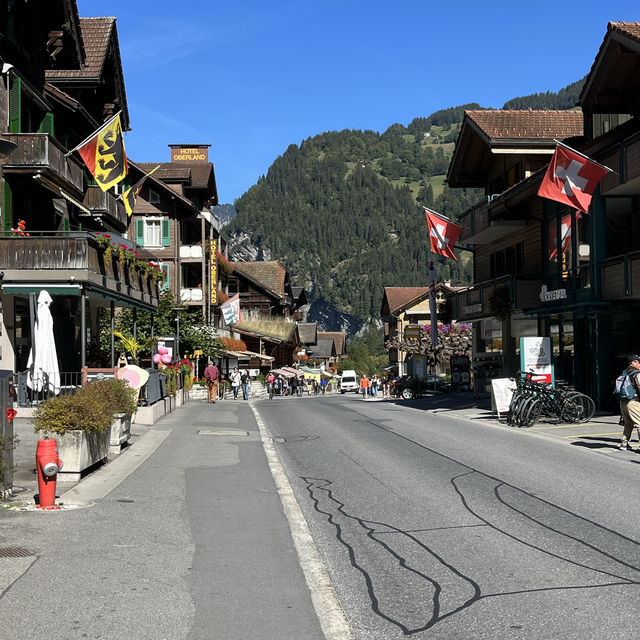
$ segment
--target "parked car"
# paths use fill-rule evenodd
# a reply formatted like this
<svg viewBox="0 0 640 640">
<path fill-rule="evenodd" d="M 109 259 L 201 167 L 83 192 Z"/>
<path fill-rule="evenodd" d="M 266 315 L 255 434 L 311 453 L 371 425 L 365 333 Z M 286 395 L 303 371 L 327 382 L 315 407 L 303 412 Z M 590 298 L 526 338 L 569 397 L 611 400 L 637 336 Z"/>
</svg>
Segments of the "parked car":
<svg viewBox="0 0 640 640">
<path fill-rule="evenodd" d="M 432 374 L 428 374 L 423 378 L 419 378 L 409 375 L 400 376 L 391 381 L 391 395 L 408 399 L 418 397 L 430 393 L 449 393 L 451 390 L 451 383 L 444 378 L 440 376 Z"/>
</svg>

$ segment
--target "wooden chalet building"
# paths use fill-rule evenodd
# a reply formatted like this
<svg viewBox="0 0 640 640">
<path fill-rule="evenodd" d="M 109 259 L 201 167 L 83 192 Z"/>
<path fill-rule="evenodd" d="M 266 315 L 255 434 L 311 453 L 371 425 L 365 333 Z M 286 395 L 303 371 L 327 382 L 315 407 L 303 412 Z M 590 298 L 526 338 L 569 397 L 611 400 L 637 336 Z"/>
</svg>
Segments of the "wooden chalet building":
<svg viewBox="0 0 640 640">
<path fill-rule="evenodd" d="M 131 218 L 129 232 L 132 240 L 157 256 L 160 267 L 167 274 L 162 288 L 173 292 L 176 303 L 199 309 L 203 319 L 209 322 L 213 321 L 219 302 L 217 298 L 218 284 L 216 257 L 220 247 L 221 240 L 209 209 L 210 205 L 217 204 L 217 190 L 213 165 L 208 159 L 208 145 L 170 145 L 172 162 L 166 163 L 136 163 L 129 179 L 132 183 L 155 168 L 159 167 L 144 183 Z"/>
<path fill-rule="evenodd" d="M 474 286 L 455 295 L 454 304 L 461 319 L 474 321 L 474 351 L 499 353 L 505 368 L 498 375 L 512 375 L 519 366 L 519 336 L 551 336 L 556 376 L 568 380 L 606 409 L 611 405 L 611 382 L 622 365 L 617 356 L 640 348 L 635 329 L 640 319 L 640 217 L 640 103 L 636 88 L 640 79 L 640 23 L 611 22 L 578 100 L 583 111 L 555 112 L 467 112 L 447 177 L 451 187 L 483 186 L 488 197 L 462 215 L 464 230 L 458 241 L 474 245 Z M 572 208 L 536 195 L 554 147 L 553 138 L 562 139 L 570 146 L 615 170 L 603 179 L 593 197 L 588 214 L 578 216 Z M 498 306 L 504 310 L 499 337 L 482 329 L 486 320 L 496 325 L 489 298 L 498 290 Z"/>
<path fill-rule="evenodd" d="M 79 18 L 75 0 L 51 0 L 43 4 L 17 0 L 0 12 L 0 56 L 2 60 L 0 91 L 0 149 L 2 168 L 2 215 L 0 241 L 0 278 L 2 314 L 0 345 L 0 369 L 24 371 L 32 343 L 35 300 L 40 291 L 47 290 L 53 298 L 52 311 L 61 372 L 78 372 L 86 363 L 88 350 L 98 339 L 98 319 L 101 312 L 113 313 L 116 307 L 127 306 L 152 312 L 158 305 L 158 291 L 155 278 L 135 266 L 129 267 L 107 258 L 96 234 L 108 232 L 118 241 L 132 248 L 135 244 L 126 238 L 127 216 L 113 193 L 99 191 L 78 156 L 66 153 L 99 128 L 113 114 L 119 112 L 124 131 L 130 127 L 115 18 Z"/>
<path fill-rule="evenodd" d="M 429 287 L 385 287 L 381 308 L 381 318 L 383 322 L 385 346 L 388 341 L 398 337 L 404 339 L 408 327 L 430 324 L 431 320 L 430 309 L 428 297 Z M 389 356 L 390 373 L 397 375 L 412 374 L 422 376 L 426 373 L 425 366 L 412 361 L 411 357 L 403 351 L 392 347 L 386 346 Z M 451 286 L 447 283 L 437 283 L 436 288 L 436 303 L 439 318 L 450 321 L 451 317 L 446 310 L 449 296 L 459 288 Z"/>
</svg>

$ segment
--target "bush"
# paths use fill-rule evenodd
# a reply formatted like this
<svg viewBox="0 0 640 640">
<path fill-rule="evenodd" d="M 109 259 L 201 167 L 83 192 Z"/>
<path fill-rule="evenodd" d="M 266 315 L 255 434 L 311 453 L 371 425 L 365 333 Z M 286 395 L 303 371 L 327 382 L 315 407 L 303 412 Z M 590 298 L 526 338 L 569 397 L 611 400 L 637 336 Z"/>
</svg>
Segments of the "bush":
<svg viewBox="0 0 640 640">
<path fill-rule="evenodd" d="M 71 430 L 83 430 L 89 432 L 102 432 L 110 428 L 114 413 L 134 413 L 137 408 L 135 400 L 136 392 L 127 386 L 124 382 L 113 379 L 107 379 L 93 382 L 81 388 L 74 394 L 52 397 L 36 408 L 34 413 L 35 431 L 45 430 L 60 433 Z"/>
<path fill-rule="evenodd" d="M 132 414 L 137 411 L 137 394 L 135 390 L 127 385 L 124 381 L 113 379 L 105 379 L 92 382 L 78 390 L 78 394 L 82 396 L 87 395 L 99 395 L 104 397 L 109 409 L 115 414 L 119 413 Z"/>
</svg>

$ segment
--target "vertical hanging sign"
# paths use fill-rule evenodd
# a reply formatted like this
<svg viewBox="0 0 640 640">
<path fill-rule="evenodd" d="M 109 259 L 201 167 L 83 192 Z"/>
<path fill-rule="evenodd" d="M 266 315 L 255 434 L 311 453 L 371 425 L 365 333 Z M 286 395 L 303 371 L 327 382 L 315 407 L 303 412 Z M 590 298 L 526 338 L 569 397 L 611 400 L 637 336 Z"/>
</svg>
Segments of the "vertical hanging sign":
<svg viewBox="0 0 640 640">
<path fill-rule="evenodd" d="M 210 242 L 210 300 L 211 304 L 217 304 L 217 239 L 211 239 Z"/>
</svg>

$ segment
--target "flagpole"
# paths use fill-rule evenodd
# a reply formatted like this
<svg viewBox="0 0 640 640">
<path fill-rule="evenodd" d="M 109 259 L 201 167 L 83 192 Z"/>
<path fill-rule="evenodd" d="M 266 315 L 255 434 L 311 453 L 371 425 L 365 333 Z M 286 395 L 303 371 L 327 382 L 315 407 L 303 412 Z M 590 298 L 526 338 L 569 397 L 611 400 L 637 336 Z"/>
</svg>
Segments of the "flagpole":
<svg viewBox="0 0 640 640">
<path fill-rule="evenodd" d="M 607 171 L 618 175 L 618 173 L 612 169 L 594 160 L 588 156 L 565 144 L 559 140 L 553 139 L 556 144 L 563 147 L 576 154 L 582 157 L 595 165 L 599 166 Z"/>
<path fill-rule="evenodd" d="M 65 154 L 65 158 L 73 154 L 72 153 L 99 134 L 101 130 L 108 126 L 112 121 L 122 113 L 122 110 L 119 110 L 114 116 L 104 123 L 94 132 L 77 145 L 72 149 Z"/>
<path fill-rule="evenodd" d="M 450 222 L 453 222 L 450 218 L 440 213 L 423 206 L 421 207 L 426 211 L 430 213 L 446 220 Z"/>
</svg>

